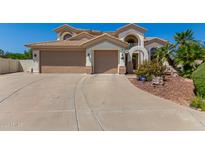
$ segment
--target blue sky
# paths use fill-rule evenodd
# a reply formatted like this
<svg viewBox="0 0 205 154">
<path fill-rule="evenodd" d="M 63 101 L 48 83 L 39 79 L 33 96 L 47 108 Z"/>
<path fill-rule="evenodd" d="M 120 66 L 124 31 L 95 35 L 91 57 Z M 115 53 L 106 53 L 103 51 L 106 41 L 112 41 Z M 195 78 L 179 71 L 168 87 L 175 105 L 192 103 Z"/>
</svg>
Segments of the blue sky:
<svg viewBox="0 0 205 154">
<path fill-rule="evenodd" d="M 13 52 L 22 52 L 26 49 L 23 45 L 35 42 L 48 41 L 56 40 L 57 36 L 53 29 L 65 23 L 20 23 L 22 24 L 1 23 L 0 26 L 0 48 L 6 51 Z M 180 32 L 185 30 L 188 29 L 192 29 L 194 33 L 194 37 L 198 40 L 205 40 L 205 24 L 197 24 L 183 23 L 179 24 L 173 23 L 138 23 L 139 25 L 148 29 L 148 30 L 145 34 L 145 36 L 152 37 L 159 37 L 165 39 L 166 39 L 171 42 L 173 42 L 173 36 L 176 32 Z M 79 23 L 67 23 L 77 28 L 86 29 L 90 29 L 104 31 L 114 31 L 118 28 L 125 25 L 125 23 L 86 23 L 87 24 Z"/>
</svg>

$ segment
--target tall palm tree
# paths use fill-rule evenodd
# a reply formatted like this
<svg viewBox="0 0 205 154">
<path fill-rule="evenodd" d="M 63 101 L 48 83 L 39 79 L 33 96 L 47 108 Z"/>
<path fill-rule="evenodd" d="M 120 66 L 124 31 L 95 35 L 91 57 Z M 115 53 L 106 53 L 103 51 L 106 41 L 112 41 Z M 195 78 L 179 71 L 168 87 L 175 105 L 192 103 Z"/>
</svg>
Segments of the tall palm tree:
<svg viewBox="0 0 205 154">
<path fill-rule="evenodd" d="M 185 43 L 190 41 L 194 41 L 193 32 L 193 31 L 189 29 L 183 32 L 177 32 L 174 37 L 174 41 L 175 40 L 177 45 L 181 46 L 185 45 Z"/>
</svg>

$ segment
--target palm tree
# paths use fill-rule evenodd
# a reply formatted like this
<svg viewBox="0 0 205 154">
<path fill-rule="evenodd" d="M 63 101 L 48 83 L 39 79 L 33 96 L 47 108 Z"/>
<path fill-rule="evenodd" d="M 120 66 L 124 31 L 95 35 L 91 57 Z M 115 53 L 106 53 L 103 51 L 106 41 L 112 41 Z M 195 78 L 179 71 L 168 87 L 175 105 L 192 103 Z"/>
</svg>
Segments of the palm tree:
<svg viewBox="0 0 205 154">
<path fill-rule="evenodd" d="M 192 72 L 198 67 L 198 63 L 197 65 L 196 60 L 205 60 L 205 53 L 204 49 L 199 42 L 190 42 L 178 48 L 177 53 L 176 51 L 175 61 L 177 64 L 182 66 L 182 67 L 181 73 L 183 76 L 190 77 Z"/>
<path fill-rule="evenodd" d="M 175 42 L 176 40 L 176 45 L 182 46 L 186 44 L 185 43 L 190 41 L 194 41 L 193 32 L 193 31 L 189 29 L 183 32 L 177 32 L 174 37 Z"/>
<path fill-rule="evenodd" d="M 167 44 L 167 45 L 161 47 L 157 49 L 154 55 L 154 57 L 158 60 L 156 61 L 161 61 L 163 63 L 166 61 L 171 65 L 173 66 L 174 62 L 173 60 L 175 49 L 175 45 L 171 44 Z"/>
</svg>

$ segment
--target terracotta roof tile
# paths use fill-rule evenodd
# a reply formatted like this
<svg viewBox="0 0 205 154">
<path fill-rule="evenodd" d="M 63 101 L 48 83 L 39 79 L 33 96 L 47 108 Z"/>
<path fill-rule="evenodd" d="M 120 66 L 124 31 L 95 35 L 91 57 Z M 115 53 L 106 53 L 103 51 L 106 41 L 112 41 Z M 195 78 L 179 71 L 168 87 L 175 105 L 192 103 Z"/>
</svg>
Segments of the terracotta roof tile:
<svg viewBox="0 0 205 154">
<path fill-rule="evenodd" d="M 83 47 L 85 46 L 93 43 L 97 40 L 105 39 L 106 40 L 110 40 L 123 46 L 127 46 L 127 43 L 122 41 L 117 38 L 110 35 L 106 33 L 105 33 L 101 35 L 100 35 L 89 40 L 83 40 L 85 39 L 79 40 L 62 40 L 56 41 L 42 42 L 36 43 L 25 45 L 26 47 L 35 48 L 54 47 Z"/>
<path fill-rule="evenodd" d="M 83 38 L 91 39 L 95 37 L 96 37 L 96 36 L 89 34 L 91 33 L 86 32 L 82 32 L 70 38 L 69 40 L 81 40 Z"/>
<path fill-rule="evenodd" d="M 124 26 L 117 29 L 116 32 L 119 33 L 120 33 L 127 30 L 133 28 L 131 29 L 135 29 L 143 33 L 144 33 L 148 30 L 138 25 L 134 24 L 128 24 Z"/>
<path fill-rule="evenodd" d="M 98 41 L 105 40 L 109 40 L 118 44 L 122 46 L 127 47 L 128 45 L 128 43 L 127 42 L 123 42 L 123 41 L 115 37 L 110 35 L 110 34 L 105 33 L 101 35 L 87 41 L 81 44 L 84 46 L 87 46 L 88 44 L 88 46 L 94 43 L 97 43 Z"/>
<path fill-rule="evenodd" d="M 162 44 L 165 45 L 170 42 L 167 42 L 169 41 L 156 37 L 148 37 L 144 38 L 145 45 L 147 45 L 154 42 L 157 42 Z"/>
<path fill-rule="evenodd" d="M 43 42 L 36 43 L 25 45 L 28 47 L 47 47 L 45 46 L 50 47 L 55 47 L 53 46 L 58 47 L 60 47 L 71 46 L 69 47 L 74 46 L 79 46 L 83 43 L 87 41 L 88 40 L 77 40 L 73 41 L 65 40 L 59 40 L 61 41 L 57 41 Z"/>
</svg>

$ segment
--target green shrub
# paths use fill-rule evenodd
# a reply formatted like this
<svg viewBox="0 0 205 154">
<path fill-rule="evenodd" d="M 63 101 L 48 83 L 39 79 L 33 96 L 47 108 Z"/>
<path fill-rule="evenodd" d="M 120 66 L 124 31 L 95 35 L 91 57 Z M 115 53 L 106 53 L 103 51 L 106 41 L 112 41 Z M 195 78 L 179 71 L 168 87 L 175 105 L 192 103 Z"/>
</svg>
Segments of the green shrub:
<svg viewBox="0 0 205 154">
<path fill-rule="evenodd" d="M 136 74 L 138 76 L 142 76 L 142 75 L 146 76 L 146 77 L 150 75 L 150 66 L 149 62 L 145 61 L 144 64 L 140 65 L 141 66 L 137 69 Z"/>
<path fill-rule="evenodd" d="M 152 81 L 153 77 L 151 74 L 150 76 L 146 76 L 147 80 L 148 81 Z"/>
<path fill-rule="evenodd" d="M 202 109 L 200 110 L 205 111 L 205 103 L 203 99 L 203 97 L 199 96 L 195 96 L 197 97 L 194 97 L 191 104 L 189 105 L 192 107 L 198 109 Z"/>
<path fill-rule="evenodd" d="M 136 75 L 139 76 L 146 76 L 147 80 L 150 81 L 152 80 L 154 76 L 161 76 L 163 75 L 166 68 L 161 62 L 153 61 L 146 61 L 141 65 L 140 65 L 136 72 Z"/>
<path fill-rule="evenodd" d="M 151 61 L 151 69 L 152 75 L 157 76 L 161 76 L 164 74 L 166 67 L 161 63 L 163 62 Z"/>
<path fill-rule="evenodd" d="M 203 97 L 204 99 L 205 97 L 205 63 L 204 63 L 198 67 L 196 71 L 193 72 L 192 77 L 192 78 L 194 82 L 195 88 L 197 95 L 199 95 Z"/>
</svg>

